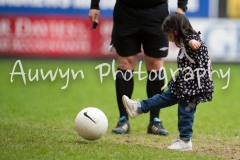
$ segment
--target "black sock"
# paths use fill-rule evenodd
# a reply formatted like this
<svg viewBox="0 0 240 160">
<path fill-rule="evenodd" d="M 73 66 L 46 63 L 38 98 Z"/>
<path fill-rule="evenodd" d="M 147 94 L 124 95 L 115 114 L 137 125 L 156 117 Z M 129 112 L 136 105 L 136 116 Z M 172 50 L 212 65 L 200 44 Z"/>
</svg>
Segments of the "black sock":
<svg viewBox="0 0 240 160">
<path fill-rule="evenodd" d="M 130 72 L 118 69 L 118 73 L 116 75 L 116 80 L 115 84 L 116 90 L 117 101 L 120 115 L 120 117 L 125 116 L 128 120 L 128 115 L 124 106 L 123 107 L 122 96 L 124 95 L 129 96 L 127 97 L 131 98 L 133 90 L 133 88 L 134 84 L 132 71 L 130 71 Z"/>
<path fill-rule="evenodd" d="M 157 94 L 162 94 L 164 90 L 161 90 L 161 89 L 164 85 L 164 80 L 165 79 L 161 80 L 158 78 L 154 79 L 155 75 L 152 71 L 151 75 L 151 79 L 150 81 L 148 77 L 147 84 L 147 94 L 148 98 L 150 98 Z M 159 118 L 160 114 L 160 109 L 152 111 L 150 111 L 150 121 L 153 121 L 155 117 Z M 161 77 L 163 77 L 163 71 L 161 74 Z M 159 73 L 159 71 L 157 71 L 157 76 Z M 150 73 L 148 70 L 148 74 L 150 77 L 149 73 Z"/>
</svg>

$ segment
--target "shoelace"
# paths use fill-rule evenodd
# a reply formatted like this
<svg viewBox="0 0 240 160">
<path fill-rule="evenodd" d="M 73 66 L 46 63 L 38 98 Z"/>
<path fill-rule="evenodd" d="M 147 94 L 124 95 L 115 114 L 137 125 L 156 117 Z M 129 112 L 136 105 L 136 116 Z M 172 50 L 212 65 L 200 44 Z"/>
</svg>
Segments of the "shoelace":
<svg viewBox="0 0 240 160">
<path fill-rule="evenodd" d="M 125 118 L 127 117 L 123 116 L 119 118 L 118 123 L 120 125 L 127 119 Z"/>
<path fill-rule="evenodd" d="M 162 123 L 161 122 L 157 122 L 157 125 L 162 126 Z"/>
<path fill-rule="evenodd" d="M 124 123 L 125 120 L 119 120 L 118 123 L 119 127 L 120 126 Z"/>
<path fill-rule="evenodd" d="M 140 101 L 140 99 L 138 98 L 132 101 L 139 103 Z"/>
<path fill-rule="evenodd" d="M 141 106 L 139 105 L 140 103 L 140 99 L 138 98 L 139 99 L 132 100 L 131 104 L 132 103 L 134 105 L 138 104 L 137 105 L 137 107 Z"/>
<path fill-rule="evenodd" d="M 178 137 L 177 139 L 172 141 L 172 143 L 177 143 L 183 140 L 179 139 Z"/>
</svg>

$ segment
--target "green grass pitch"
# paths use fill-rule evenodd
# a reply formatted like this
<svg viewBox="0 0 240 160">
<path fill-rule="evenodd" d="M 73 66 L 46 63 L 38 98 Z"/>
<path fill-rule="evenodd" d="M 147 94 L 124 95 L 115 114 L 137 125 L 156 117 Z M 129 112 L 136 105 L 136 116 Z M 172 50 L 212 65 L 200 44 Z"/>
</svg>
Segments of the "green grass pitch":
<svg viewBox="0 0 240 160">
<path fill-rule="evenodd" d="M 130 160 L 189 159 L 239 159 L 240 155 L 240 111 L 239 107 L 240 101 L 240 79 L 239 64 L 217 64 L 213 63 L 214 72 L 213 77 L 215 88 L 212 102 L 203 103 L 198 106 L 195 116 L 194 131 L 192 139 L 193 145 L 193 151 L 187 152 L 170 151 L 165 148 L 178 136 L 177 123 L 177 105 L 161 110 L 161 119 L 166 129 L 170 132 L 169 137 L 148 135 L 146 131 L 149 119 L 149 114 L 142 115 L 135 119 L 130 119 L 131 129 L 131 133 L 124 135 L 114 135 L 111 131 L 116 125 L 119 115 L 116 103 L 115 90 L 114 86 L 115 84 L 112 74 L 112 67 L 116 69 L 116 64 L 112 64 L 114 60 L 84 60 L 22 59 L 0 59 L 0 160 L 12 160 L 45 159 L 43 160 L 60 159 L 66 160 L 77 159 L 103 159 Z M 109 125 L 107 133 L 100 139 L 96 141 L 87 141 L 78 136 L 75 130 L 74 122 L 75 118 L 79 111 L 87 107 L 96 107 L 102 110 L 106 115 L 108 119 Z M 140 80 L 136 74 L 135 79 L 133 99 L 146 99 L 146 79 Z M 170 79 L 170 69 L 176 70 L 176 63 L 165 62 L 165 69 Z M 49 77 L 44 78 L 41 74 L 45 74 L 50 70 L 54 73 L 56 73 L 56 77 L 52 79 Z M 100 71 L 100 67 L 104 75 L 101 83 Z M 25 73 L 21 74 L 20 62 Z M 145 67 L 143 62 L 142 67 L 143 72 Z M 147 75 L 143 73 L 141 78 Z"/>
</svg>

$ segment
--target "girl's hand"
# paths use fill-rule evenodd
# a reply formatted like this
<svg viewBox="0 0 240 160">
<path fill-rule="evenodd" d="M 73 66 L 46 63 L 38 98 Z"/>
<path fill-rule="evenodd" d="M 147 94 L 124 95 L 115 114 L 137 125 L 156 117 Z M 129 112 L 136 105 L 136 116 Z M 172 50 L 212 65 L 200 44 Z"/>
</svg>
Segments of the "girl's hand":
<svg viewBox="0 0 240 160">
<path fill-rule="evenodd" d="M 188 42 L 188 43 L 190 47 L 194 50 L 200 49 L 199 48 L 201 45 L 201 43 L 193 39 Z"/>
</svg>

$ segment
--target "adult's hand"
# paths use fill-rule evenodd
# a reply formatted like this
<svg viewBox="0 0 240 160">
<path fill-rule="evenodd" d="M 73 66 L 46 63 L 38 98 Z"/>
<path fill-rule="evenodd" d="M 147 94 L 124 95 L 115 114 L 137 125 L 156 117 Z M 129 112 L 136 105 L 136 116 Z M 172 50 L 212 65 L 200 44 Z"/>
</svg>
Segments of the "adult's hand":
<svg viewBox="0 0 240 160">
<path fill-rule="evenodd" d="M 98 22 L 98 18 L 100 14 L 100 10 L 94 9 L 92 9 L 90 10 L 88 15 L 92 23 L 94 22 Z"/>
<path fill-rule="evenodd" d="M 185 13 L 181 8 L 177 8 L 175 12 L 182 13 L 180 14 L 185 14 Z"/>
</svg>

